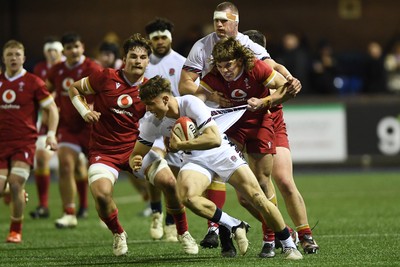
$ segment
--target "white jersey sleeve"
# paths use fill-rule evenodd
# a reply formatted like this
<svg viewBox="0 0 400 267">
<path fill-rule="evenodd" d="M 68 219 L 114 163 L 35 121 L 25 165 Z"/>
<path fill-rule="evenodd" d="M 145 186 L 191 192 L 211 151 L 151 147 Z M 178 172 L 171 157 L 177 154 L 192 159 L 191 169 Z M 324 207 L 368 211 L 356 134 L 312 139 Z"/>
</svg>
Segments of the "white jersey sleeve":
<svg viewBox="0 0 400 267">
<path fill-rule="evenodd" d="M 162 136 L 160 132 L 159 127 L 161 123 L 161 121 L 157 119 L 154 115 L 149 112 L 146 112 L 144 116 L 139 120 L 139 136 L 138 141 L 145 145 L 150 146 L 152 146 L 156 139 L 160 138 Z"/>
<path fill-rule="evenodd" d="M 217 124 L 214 120 L 211 115 L 211 110 L 206 106 L 204 102 L 197 97 L 192 95 L 186 95 L 179 98 L 178 100 L 180 111 L 180 116 L 186 116 L 190 118 L 195 122 L 200 133 L 201 133 L 207 128 Z"/>
</svg>

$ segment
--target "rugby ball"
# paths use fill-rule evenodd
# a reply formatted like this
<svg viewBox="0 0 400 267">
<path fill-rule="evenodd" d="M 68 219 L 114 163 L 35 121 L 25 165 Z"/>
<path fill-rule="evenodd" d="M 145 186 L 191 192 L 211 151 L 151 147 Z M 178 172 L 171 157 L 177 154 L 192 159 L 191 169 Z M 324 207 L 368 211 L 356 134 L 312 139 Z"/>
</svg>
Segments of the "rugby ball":
<svg viewBox="0 0 400 267">
<path fill-rule="evenodd" d="M 184 116 L 177 119 L 172 129 L 175 134 L 177 135 L 180 140 L 185 141 L 191 140 L 197 137 L 198 135 L 198 130 L 195 124 L 189 117 Z"/>
</svg>

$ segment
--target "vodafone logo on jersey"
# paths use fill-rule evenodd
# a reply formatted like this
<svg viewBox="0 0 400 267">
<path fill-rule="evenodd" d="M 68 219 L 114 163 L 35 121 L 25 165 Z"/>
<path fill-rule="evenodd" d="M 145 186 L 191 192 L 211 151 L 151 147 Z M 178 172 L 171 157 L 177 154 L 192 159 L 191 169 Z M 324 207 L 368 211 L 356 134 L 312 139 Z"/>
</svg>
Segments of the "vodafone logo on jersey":
<svg viewBox="0 0 400 267">
<path fill-rule="evenodd" d="M 14 102 L 16 98 L 16 94 L 13 90 L 9 89 L 8 89 L 6 90 L 5 90 L 2 96 L 2 100 L 6 103 L 9 104 Z"/>
<path fill-rule="evenodd" d="M 16 95 L 15 91 L 11 89 L 8 89 L 4 91 L 2 95 L 2 100 L 4 104 L 0 104 L 0 109 L 20 109 L 20 105 L 16 104 L 12 104 L 16 99 Z"/>
<path fill-rule="evenodd" d="M 68 91 L 70 86 L 74 83 L 74 80 L 71 78 L 68 77 L 66 78 L 62 81 L 62 86 L 65 91 Z"/>
<path fill-rule="evenodd" d="M 124 95 L 119 96 L 117 102 L 118 106 L 121 108 L 127 108 L 131 106 L 133 102 L 132 98 L 130 98 L 132 97 L 126 94 L 122 94 Z"/>
<path fill-rule="evenodd" d="M 117 114 L 127 115 L 128 116 L 133 117 L 133 113 L 130 112 L 126 110 L 125 109 L 130 107 L 133 103 L 132 97 L 126 94 L 122 94 L 124 95 L 120 95 L 117 100 L 117 105 L 122 109 L 111 108 L 111 111 Z"/>
<path fill-rule="evenodd" d="M 247 95 L 248 94 L 244 91 L 240 89 L 234 89 L 231 93 L 231 97 L 235 99 L 241 99 L 246 97 Z"/>
</svg>

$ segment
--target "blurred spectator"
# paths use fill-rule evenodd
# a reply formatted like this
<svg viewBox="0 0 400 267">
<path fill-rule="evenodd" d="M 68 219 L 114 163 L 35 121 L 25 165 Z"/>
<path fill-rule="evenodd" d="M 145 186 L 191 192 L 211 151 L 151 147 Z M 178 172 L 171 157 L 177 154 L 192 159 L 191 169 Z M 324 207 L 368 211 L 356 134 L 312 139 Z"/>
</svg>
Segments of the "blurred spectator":
<svg viewBox="0 0 400 267">
<path fill-rule="evenodd" d="M 310 93 L 311 90 L 310 85 L 309 77 L 310 69 L 310 57 L 306 49 L 301 46 L 299 37 L 293 33 L 288 33 L 283 36 L 282 43 L 282 50 L 276 61 L 283 65 L 291 72 L 293 76 L 300 80 L 302 87 L 302 93 Z"/>
<path fill-rule="evenodd" d="M 115 43 L 109 42 L 104 41 L 99 47 L 99 51 L 97 55 L 96 60 L 102 67 L 106 68 L 110 68 L 119 69 L 122 65 L 122 61 L 120 58 L 120 50 L 119 46 Z"/>
<path fill-rule="evenodd" d="M 333 48 L 329 42 L 325 40 L 321 40 L 318 46 L 317 54 L 312 64 L 311 78 L 313 91 L 317 93 L 324 94 L 333 94 L 338 93 L 334 85 L 334 80 L 338 72 L 337 61 L 335 56 L 333 52 Z"/>
<path fill-rule="evenodd" d="M 379 43 L 372 41 L 367 46 L 367 52 L 365 64 L 364 78 L 364 86 L 363 93 L 383 93 L 387 92 L 387 88 L 386 71 L 384 65 L 384 59 L 383 54 L 382 47 Z"/>
<path fill-rule="evenodd" d="M 384 62 L 384 66 L 387 73 L 387 86 L 389 91 L 393 92 L 400 93 L 400 41 L 399 41 L 394 44 L 394 45 L 390 53 L 385 57 Z"/>
</svg>

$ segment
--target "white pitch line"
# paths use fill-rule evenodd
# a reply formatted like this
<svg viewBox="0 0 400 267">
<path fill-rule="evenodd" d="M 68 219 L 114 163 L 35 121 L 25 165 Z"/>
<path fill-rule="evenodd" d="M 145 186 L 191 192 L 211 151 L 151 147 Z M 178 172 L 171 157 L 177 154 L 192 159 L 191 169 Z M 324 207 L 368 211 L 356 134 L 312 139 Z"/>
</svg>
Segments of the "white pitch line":
<svg viewBox="0 0 400 267">
<path fill-rule="evenodd" d="M 114 198 L 114 200 L 118 205 L 118 203 L 122 204 L 126 204 L 133 203 L 141 202 L 143 201 L 141 196 L 139 195 L 135 195 L 133 196 L 123 196 Z"/>
<path fill-rule="evenodd" d="M 370 233 L 366 234 L 359 234 L 353 235 L 355 234 L 343 235 L 326 235 L 322 234 L 322 235 L 315 234 L 316 238 L 318 235 L 319 237 L 328 238 L 338 238 L 349 237 L 353 238 L 362 237 L 387 237 L 400 236 L 400 234 L 398 233 L 386 233 L 382 234 L 378 233 Z"/>
</svg>

